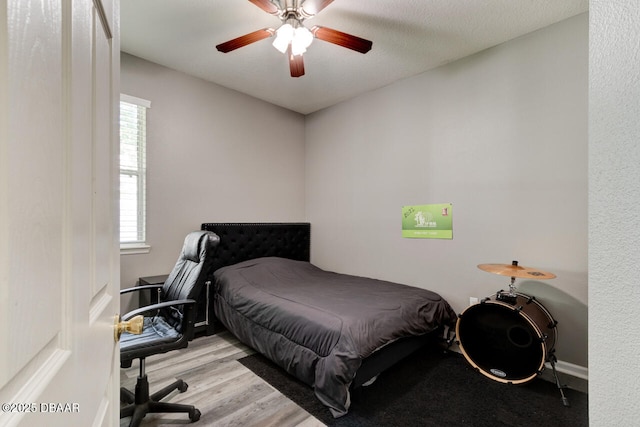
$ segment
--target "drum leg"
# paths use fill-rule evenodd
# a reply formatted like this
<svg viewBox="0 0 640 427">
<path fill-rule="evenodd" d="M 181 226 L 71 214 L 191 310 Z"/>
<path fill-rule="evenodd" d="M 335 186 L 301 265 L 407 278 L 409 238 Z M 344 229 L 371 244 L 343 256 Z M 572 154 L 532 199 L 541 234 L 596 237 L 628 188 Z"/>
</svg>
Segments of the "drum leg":
<svg viewBox="0 0 640 427">
<path fill-rule="evenodd" d="M 552 367 L 553 372 L 556 383 L 557 386 L 560 392 L 563 404 L 566 408 L 570 406 L 569 402 L 564 393 L 564 388 L 567 386 L 562 386 L 560 383 L 558 375 L 556 369 L 555 365 L 557 361 L 557 359 L 554 353 L 552 353 L 549 358 L 549 361 Z"/>
<path fill-rule="evenodd" d="M 449 329 L 446 340 L 447 345 L 446 350 L 449 350 L 456 340 L 456 335 L 455 330 Z"/>
</svg>

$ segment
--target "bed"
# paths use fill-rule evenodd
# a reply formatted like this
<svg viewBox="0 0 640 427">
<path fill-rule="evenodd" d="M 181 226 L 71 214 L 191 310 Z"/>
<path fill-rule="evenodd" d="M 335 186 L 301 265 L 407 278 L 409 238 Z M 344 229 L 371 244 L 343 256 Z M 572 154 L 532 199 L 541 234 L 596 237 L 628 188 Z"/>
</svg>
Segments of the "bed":
<svg viewBox="0 0 640 427">
<path fill-rule="evenodd" d="M 434 292 L 391 282 L 325 271 L 310 263 L 310 224 L 304 223 L 203 223 L 202 229 L 214 231 L 221 238 L 214 261 L 212 302 L 215 318 L 239 339 L 270 359 L 294 376 L 312 387 L 318 399 L 337 417 L 347 414 L 350 404 L 350 391 L 375 378 L 378 374 L 431 340 L 443 327 L 455 324 L 456 314 L 445 300 Z"/>
</svg>

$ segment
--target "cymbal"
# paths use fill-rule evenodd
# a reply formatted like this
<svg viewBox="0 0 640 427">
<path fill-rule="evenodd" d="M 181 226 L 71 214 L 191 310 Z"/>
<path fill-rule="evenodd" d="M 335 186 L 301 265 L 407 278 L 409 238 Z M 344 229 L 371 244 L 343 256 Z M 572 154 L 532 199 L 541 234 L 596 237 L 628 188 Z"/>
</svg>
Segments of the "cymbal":
<svg viewBox="0 0 640 427">
<path fill-rule="evenodd" d="M 504 276 L 522 278 L 527 278 L 541 280 L 551 279 L 556 277 L 556 275 L 552 273 L 542 271 L 538 269 L 527 267 L 519 266 L 515 260 L 512 264 L 482 264 L 478 265 L 478 268 L 484 271 Z"/>
</svg>

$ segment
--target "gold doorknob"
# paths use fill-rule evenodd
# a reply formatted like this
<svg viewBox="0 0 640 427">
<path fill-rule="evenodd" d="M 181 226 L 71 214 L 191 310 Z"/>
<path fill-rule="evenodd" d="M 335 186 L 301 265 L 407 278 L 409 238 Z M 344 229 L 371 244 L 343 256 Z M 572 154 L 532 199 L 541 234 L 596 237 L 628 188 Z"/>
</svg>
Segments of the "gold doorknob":
<svg viewBox="0 0 640 427">
<path fill-rule="evenodd" d="M 143 329 L 144 318 L 141 314 L 134 317 L 127 321 L 120 321 L 121 317 L 118 313 L 115 317 L 114 332 L 114 338 L 116 342 L 119 342 L 120 337 L 123 332 L 127 332 L 133 334 L 141 334 Z"/>
</svg>

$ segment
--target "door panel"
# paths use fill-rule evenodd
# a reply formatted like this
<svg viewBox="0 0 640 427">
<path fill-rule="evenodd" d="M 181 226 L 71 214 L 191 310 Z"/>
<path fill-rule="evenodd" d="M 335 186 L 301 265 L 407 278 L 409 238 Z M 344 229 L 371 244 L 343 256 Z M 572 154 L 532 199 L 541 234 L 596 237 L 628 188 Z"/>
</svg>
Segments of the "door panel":
<svg viewBox="0 0 640 427">
<path fill-rule="evenodd" d="M 46 358 L 58 347 L 57 338 L 63 335 L 61 313 L 47 313 L 47 308 L 51 301 L 62 301 L 62 265 L 59 258 L 49 257 L 49 253 L 60 253 L 63 220 L 62 199 L 62 109 L 60 96 L 49 88 L 60 88 L 61 70 L 60 45 L 55 40 L 60 37 L 60 30 L 51 17 L 60 13 L 54 6 L 32 11 L 22 5 L 10 14 L 19 19 L 27 12 L 33 25 L 45 28 L 52 34 L 51 39 L 40 39 L 37 34 L 25 31 L 14 34 L 11 44 L 19 48 L 10 50 L 11 63 L 3 66 L 12 78 L 7 86 L 6 98 L 12 105 L 7 114 L 7 133 L 4 143 L 10 154 L 2 170 L 7 202 L 4 210 L 2 235 L 8 237 L 4 244 L 9 255 L 3 270 L 3 278 L 16 280 L 6 291 L 11 301 L 3 312 L 5 324 L 12 324 L 11 319 L 21 318 L 21 313 L 31 313 L 21 320 L 21 330 L 6 330 L 2 332 L 3 340 L 12 350 L 1 354 L 0 385 L 4 385 L 20 372 L 28 372 L 41 363 L 38 358 Z M 21 335 L 28 330 L 32 339 L 21 344 Z M 38 117 L 43 126 L 30 126 L 34 117 Z M 40 260 L 39 268 L 32 268 L 34 259 Z M 49 68 L 52 72 L 40 75 L 40 70 Z M 21 73 L 14 73 L 14 69 L 21 69 Z M 23 46 L 35 46 L 29 50 Z M 18 257 L 12 254 L 25 254 Z"/>
<path fill-rule="evenodd" d="M 113 246 L 113 218 L 111 206 L 112 202 L 110 196 L 113 190 L 113 176 L 109 173 L 115 166 L 111 154 L 112 147 L 109 142 L 115 137 L 112 132 L 113 126 L 111 111 L 111 100 L 110 61 L 111 41 L 104 36 L 107 32 L 103 27 L 98 9 L 94 9 L 93 20 L 93 69 L 94 91 L 93 120 L 94 124 L 93 133 L 93 163 L 94 167 L 93 182 L 93 194 L 94 242 L 95 272 L 93 296 L 103 293 L 110 279 L 110 265 L 99 260 L 109 259 Z"/>
<path fill-rule="evenodd" d="M 0 333 L 0 403 L 5 404 L 0 413 L 0 426 L 116 425 L 118 416 L 119 350 L 113 338 L 114 315 L 119 310 L 118 179 L 117 101 L 119 80 L 118 1 L 82 0 L 8 0 L 0 10 L 0 212 L 0 319 L 6 327 Z"/>
</svg>

